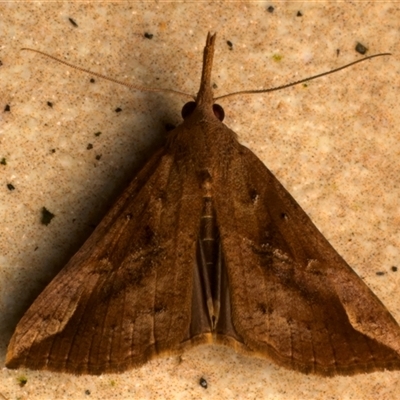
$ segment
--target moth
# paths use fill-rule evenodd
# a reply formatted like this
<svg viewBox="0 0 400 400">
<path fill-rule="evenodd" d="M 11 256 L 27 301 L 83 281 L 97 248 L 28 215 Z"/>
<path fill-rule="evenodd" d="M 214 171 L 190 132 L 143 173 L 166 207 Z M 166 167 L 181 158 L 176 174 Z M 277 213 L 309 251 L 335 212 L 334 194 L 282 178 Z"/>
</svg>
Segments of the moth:
<svg viewBox="0 0 400 400">
<path fill-rule="evenodd" d="M 388 369 L 400 369 L 400 327 L 385 307 L 327 241 L 292 197 L 260 160 L 247 148 L 239 144 L 235 133 L 222 123 L 223 109 L 214 103 L 211 81 L 211 72 L 216 36 L 209 33 L 204 51 L 201 85 L 195 103 L 188 103 L 183 110 L 184 122 L 170 132 L 165 146 L 155 153 L 121 196 L 82 247 L 37 298 L 19 322 L 8 346 L 6 364 L 8 368 L 24 367 L 81 374 L 97 374 L 123 371 L 138 366 L 159 355 L 181 353 L 185 348 L 203 343 L 220 343 L 245 353 L 266 357 L 281 366 L 302 372 L 324 375 L 344 375 Z"/>
</svg>

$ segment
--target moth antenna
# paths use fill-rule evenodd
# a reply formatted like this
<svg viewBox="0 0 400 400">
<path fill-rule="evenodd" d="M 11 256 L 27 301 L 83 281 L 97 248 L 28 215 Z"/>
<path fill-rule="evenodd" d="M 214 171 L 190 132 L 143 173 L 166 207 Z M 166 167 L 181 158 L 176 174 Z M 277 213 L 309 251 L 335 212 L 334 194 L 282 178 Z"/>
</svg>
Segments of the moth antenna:
<svg viewBox="0 0 400 400">
<path fill-rule="evenodd" d="M 102 74 L 92 71 L 88 69 L 77 66 L 46 53 L 39 50 L 34 49 L 30 48 L 21 48 L 21 50 L 34 52 L 42 55 L 46 57 L 54 60 L 60 63 L 70 67 L 76 70 L 90 74 L 106 80 L 129 88 L 135 90 L 146 92 L 157 92 L 172 93 L 180 95 L 180 96 L 189 97 L 193 100 L 195 97 L 187 93 L 171 89 L 162 89 L 150 88 L 132 84 L 124 82 L 114 78 L 111 78 Z"/>
<path fill-rule="evenodd" d="M 326 72 L 321 73 L 310 77 L 276 87 L 266 89 L 254 90 L 249 90 L 239 91 L 220 96 L 214 99 L 214 101 L 224 98 L 229 97 L 236 95 L 243 94 L 250 94 L 265 93 L 279 90 L 287 88 L 293 86 L 325 76 L 339 71 L 372 58 L 384 56 L 388 56 L 393 55 L 390 53 L 378 53 L 380 54 L 375 54 L 353 62 Z"/>
</svg>

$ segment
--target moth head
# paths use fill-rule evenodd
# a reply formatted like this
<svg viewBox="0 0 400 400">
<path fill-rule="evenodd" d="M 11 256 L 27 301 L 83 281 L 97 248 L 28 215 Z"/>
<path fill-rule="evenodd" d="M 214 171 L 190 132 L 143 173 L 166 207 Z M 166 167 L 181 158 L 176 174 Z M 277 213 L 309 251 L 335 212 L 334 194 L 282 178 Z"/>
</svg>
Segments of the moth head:
<svg viewBox="0 0 400 400">
<path fill-rule="evenodd" d="M 196 108 L 197 105 L 195 101 L 191 101 L 186 103 L 183 107 L 181 111 L 182 118 L 185 120 L 186 119 L 193 113 Z M 212 108 L 214 114 L 218 120 L 222 122 L 223 121 L 225 116 L 224 109 L 218 104 L 213 104 Z"/>
</svg>

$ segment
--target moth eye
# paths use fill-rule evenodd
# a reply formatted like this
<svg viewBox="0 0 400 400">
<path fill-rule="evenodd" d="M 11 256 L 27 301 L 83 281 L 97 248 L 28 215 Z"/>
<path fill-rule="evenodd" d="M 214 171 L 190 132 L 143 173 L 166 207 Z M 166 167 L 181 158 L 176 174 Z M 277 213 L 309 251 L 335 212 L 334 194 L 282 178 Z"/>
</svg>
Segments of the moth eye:
<svg viewBox="0 0 400 400">
<path fill-rule="evenodd" d="M 224 119 L 225 115 L 224 110 L 221 106 L 217 104 L 213 104 L 213 111 L 215 116 L 222 122 Z"/>
<path fill-rule="evenodd" d="M 187 103 L 183 106 L 181 113 L 181 115 L 184 120 L 192 114 L 196 107 L 196 103 L 192 101 Z"/>
</svg>

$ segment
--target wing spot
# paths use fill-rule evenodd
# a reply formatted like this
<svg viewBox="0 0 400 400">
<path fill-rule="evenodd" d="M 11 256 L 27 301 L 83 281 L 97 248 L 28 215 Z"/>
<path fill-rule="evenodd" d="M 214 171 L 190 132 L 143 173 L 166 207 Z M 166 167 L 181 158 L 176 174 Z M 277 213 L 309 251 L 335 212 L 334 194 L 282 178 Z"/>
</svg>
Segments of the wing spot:
<svg viewBox="0 0 400 400">
<path fill-rule="evenodd" d="M 150 245 L 154 245 L 155 243 L 154 238 L 155 240 L 155 234 L 152 228 L 148 225 L 144 228 L 141 238 L 141 245 L 146 247 Z"/>
<path fill-rule="evenodd" d="M 289 219 L 288 215 L 284 212 L 283 211 L 280 215 L 280 218 L 283 220 L 287 221 Z"/>
<path fill-rule="evenodd" d="M 160 314 L 165 312 L 166 310 L 166 308 L 164 306 L 160 305 L 161 306 L 156 306 L 154 309 L 154 314 Z"/>
<path fill-rule="evenodd" d="M 316 259 L 309 259 L 306 268 L 306 270 L 311 273 L 315 275 L 323 275 L 323 273 L 321 270 L 321 263 Z"/>
<path fill-rule="evenodd" d="M 252 204 L 256 204 L 258 202 L 259 198 L 259 193 L 254 189 L 250 189 L 249 192 L 250 197 L 252 202 L 254 203 Z"/>
<path fill-rule="evenodd" d="M 163 190 L 158 190 L 157 197 L 156 195 L 157 200 L 158 200 L 162 202 L 164 202 L 166 199 L 166 192 Z"/>
<path fill-rule="evenodd" d="M 273 312 L 274 311 L 272 307 L 271 306 L 264 303 L 258 303 L 257 308 L 257 310 L 263 314 L 264 315 L 269 314 L 270 316 Z"/>
</svg>

